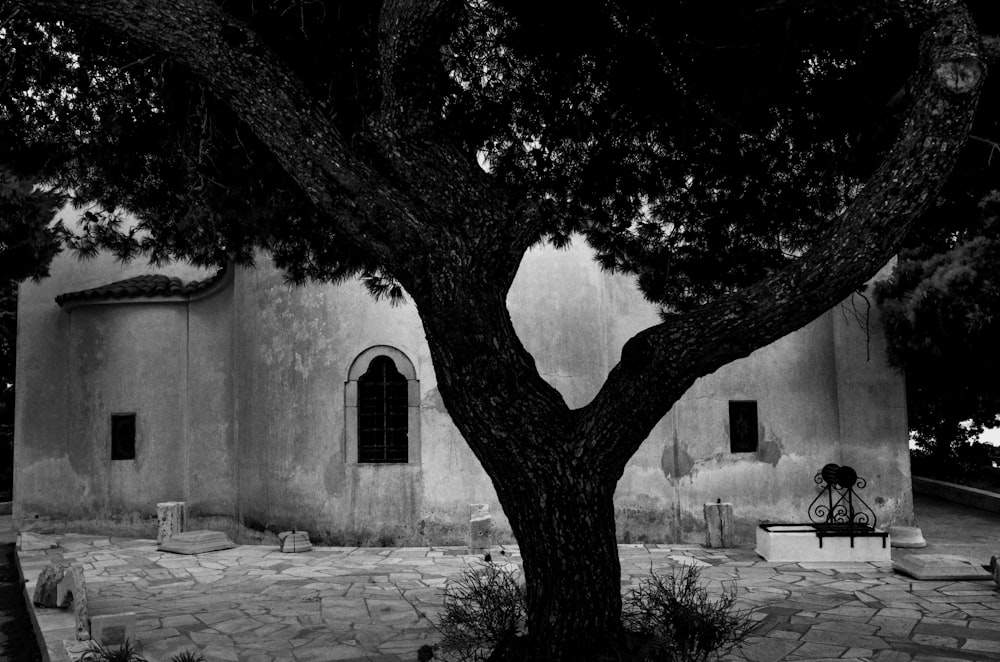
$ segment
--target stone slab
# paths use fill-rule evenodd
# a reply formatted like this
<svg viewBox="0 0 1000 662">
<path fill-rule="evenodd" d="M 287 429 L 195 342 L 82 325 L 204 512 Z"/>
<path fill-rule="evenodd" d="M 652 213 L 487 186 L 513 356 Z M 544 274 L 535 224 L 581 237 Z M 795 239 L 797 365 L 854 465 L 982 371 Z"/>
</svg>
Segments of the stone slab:
<svg viewBox="0 0 1000 662">
<path fill-rule="evenodd" d="M 234 548 L 235 544 L 222 532 L 209 530 L 194 530 L 175 534 L 162 542 L 157 548 L 161 551 L 165 551 L 188 555 L 197 554 Z"/>
<path fill-rule="evenodd" d="M 977 580 L 992 579 L 992 575 L 981 566 L 964 557 L 947 554 L 903 554 L 893 561 L 894 570 L 920 580 L 940 581 L 963 580 Z"/>
<path fill-rule="evenodd" d="M 93 640 L 106 647 L 120 647 L 127 642 L 133 645 L 137 642 L 135 633 L 136 621 L 135 611 L 116 614 L 91 616 L 90 631 Z"/>
<path fill-rule="evenodd" d="M 22 551 L 37 551 L 58 548 L 58 543 L 53 540 L 49 540 L 38 534 L 27 532 L 21 532 L 18 537 L 17 548 Z"/>
<path fill-rule="evenodd" d="M 856 563 L 887 562 L 891 561 L 891 541 L 881 536 L 818 536 L 815 528 L 807 524 L 795 525 L 771 524 L 766 528 L 762 525 L 757 528 L 757 539 L 756 552 L 768 562 L 797 562 Z"/>
</svg>

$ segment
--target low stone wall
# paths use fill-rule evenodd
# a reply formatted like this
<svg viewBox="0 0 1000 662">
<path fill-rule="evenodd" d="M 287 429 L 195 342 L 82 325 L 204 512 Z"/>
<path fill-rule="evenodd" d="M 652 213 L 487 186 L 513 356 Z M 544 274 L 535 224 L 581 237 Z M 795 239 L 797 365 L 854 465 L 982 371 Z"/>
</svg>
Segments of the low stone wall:
<svg viewBox="0 0 1000 662">
<path fill-rule="evenodd" d="M 934 496 L 949 501 L 992 512 L 1000 513 L 1000 494 L 988 491 L 924 477 L 912 476 L 913 489 L 914 493 Z"/>
</svg>

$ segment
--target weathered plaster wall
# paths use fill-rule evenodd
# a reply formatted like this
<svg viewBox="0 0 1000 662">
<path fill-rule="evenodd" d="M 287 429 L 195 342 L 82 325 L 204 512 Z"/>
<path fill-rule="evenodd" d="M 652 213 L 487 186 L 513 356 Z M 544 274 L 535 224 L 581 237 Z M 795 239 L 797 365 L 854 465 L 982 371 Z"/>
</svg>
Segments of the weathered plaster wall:
<svg viewBox="0 0 1000 662">
<path fill-rule="evenodd" d="M 641 540 L 643 535 L 693 541 L 703 540 L 703 509 L 705 502 L 732 502 L 742 538 L 748 541 L 753 526 L 758 520 L 801 521 L 815 488 L 812 477 L 823 464 L 838 460 L 838 413 L 830 316 L 825 315 L 793 334 L 697 381 L 664 419 L 630 463 L 619 486 L 619 504 L 670 514 L 661 521 L 634 523 L 619 517 L 619 526 Z M 752 453 L 730 453 L 729 400 L 757 400 L 759 451 Z"/>
<path fill-rule="evenodd" d="M 100 520 L 122 510 L 146 512 L 159 494 L 172 493 L 171 481 L 179 480 L 170 447 L 179 452 L 183 418 L 186 363 L 186 315 L 171 305 L 145 315 L 137 308 L 119 305 L 84 307 L 68 313 L 53 301 L 58 294 L 104 285 L 111 281 L 151 272 L 147 264 L 139 263 L 123 266 L 107 255 L 83 262 L 64 254 L 53 262 L 50 277 L 38 283 L 27 281 L 19 287 L 18 316 L 17 390 L 15 407 L 14 514 L 18 522 L 41 515 Z M 137 411 L 137 461 L 110 461 L 110 413 Z M 204 272 L 185 265 L 171 265 L 161 271 L 187 279 L 204 278 Z"/>
<path fill-rule="evenodd" d="M 238 518 L 237 501 L 237 465 L 238 453 L 235 436 L 233 366 L 233 289 L 231 285 L 204 297 L 193 300 L 187 307 L 187 355 L 188 367 L 186 388 L 184 462 L 185 468 L 183 498 L 188 504 L 189 515 L 205 518 L 219 517 L 234 519 Z"/>
<path fill-rule="evenodd" d="M 501 533 L 509 529 L 492 484 L 444 410 L 416 309 L 374 301 L 359 283 L 291 288 L 265 258 L 254 271 L 236 270 L 233 285 L 207 298 L 184 304 L 134 304 L 82 307 L 68 313 L 55 306 L 54 295 L 148 272 L 144 264 L 117 271 L 110 263 L 57 262 L 52 279 L 23 287 L 20 334 L 31 339 L 20 353 L 17 428 L 15 514 L 23 518 L 38 512 L 97 518 L 121 508 L 147 512 L 156 501 L 185 498 L 196 515 L 238 519 L 251 526 L 281 529 L 295 526 L 347 542 L 431 541 L 460 544 L 466 534 L 470 503 L 488 503 Z M 835 309 L 797 332 L 697 381 L 659 424 L 628 465 L 615 495 L 619 539 L 701 541 L 703 503 L 731 500 L 745 538 L 759 519 L 800 521 L 816 488 L 811 478 L 825 462 L 852 463 L 870 477 L 868 494 L 881 519 L 912 520 L 902 379 L 884 364 L 878 329 L 872 337 L 868 362 L 861 330 Z M 629 279 L 602 274 L 582 246 L 567 250 L 535 249 L 526 256 L 507 300 L 513 321 L 542 374 L 575 408 L 586 404 L 598 391 L 629 337 L 658 320 L 654 307 L 643 301 Z M 360 465 L 345 462 L 345 381 L 354 358 L 373 345 L 391 345 L 406 355 L 419 376 L 420 452 L 406 465 Z M 728 401 L 757 400 L 760 446 L 757 453 L 729 453 Z M 111 411 L 139 412 L 139 459 L 135 463 L 110 462 L 107 425 Z"/>
<path fill-rule="evenodd" d="M 842 445 L 842 463 L 857 468 L 859 475 L 867 479 L 868 485 L 861 493 L 866 502 L 874 509 L 879 519 L 879 526 L 914 524 L 905 391 L 903 378 L 886 363 L 886 340 L 870 292 L 866 297 L 854 295 L 832 313 L 836 335 L 837 387 L 840 402 L 839 417 Z"/>
<path fill-rule="evenodd" d="M 885 364 L 880 328 L 871 339 L 872 362 L 866 359 L 864 333 L 836 308 L 798 331 L 697 381 L 662 420 L 629 463 L 616 491 L 617 532 L 621 540 L 703 540 L 703 504 L 721 499 L 733 503 L 742 539 L 750 540 L 757 520 L 802 521 L 817 489 L 812 477 L 828 461 L 878 470 L 870 475 L 868 494 L 881 521 L 912 519 L 906 436 L 905 402 L 902 378 Z M 563 393 L 571 407 L 583 406 L 596 394 L 629 336 L 658 321 L 653 307 L 641 298 L 629 280 L 600 273 L 586 250 L 575 247 L 568 251 L 534 250 L 525 258 L 508 301 L 515 324 L 544 376 Z M 757 400 L 760 448 L 756 453 L 730 453 L 728 401 Z M 842 433 L 849 448 L 841 448 Z"/>
<path fill-rule="evenodd" d="M 374 301 L 359 283 L 291 288 L 273 267 L 239 272 L 236 289 L 237 339 L 235 351 L 241 517 L 251 526 L 277 528 L 295 525 L 349 540 L 405 539 L 422 535 L 461 541 L 461 521 L 468 518 L 468 502 L 477 501 L 497 502 L 489 482 L 443 409 L 417 313 L 411 305 L 392 306 Z M 421 453 L 406 465 L 346 464 L 344 387 L 350 365 L 359 354 L 372 345 L 389 345 L 406 354 L 420 378 Z"/>
</svg>

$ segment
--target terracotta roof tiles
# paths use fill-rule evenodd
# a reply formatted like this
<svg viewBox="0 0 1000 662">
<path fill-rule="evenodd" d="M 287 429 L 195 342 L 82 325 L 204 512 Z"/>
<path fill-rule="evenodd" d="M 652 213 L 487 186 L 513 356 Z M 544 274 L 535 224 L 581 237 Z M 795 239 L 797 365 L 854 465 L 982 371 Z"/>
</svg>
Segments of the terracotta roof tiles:
<svg viewBox="0 0 1000 662">
<path fill-rule="evenodd" d="M 225 273 L 225 269 L 220 269 L 217 273 L 207 279 L 192 281 L 186 283 L 179 278 L 158 274 L 141 275 L 93 288 L 60 294 L 55 299 L 56 303 L 61 306 L 70 302 L 91 301 L 111 299 L 116 300 L 123 300 L 139 298 L 176 297 L 189 297 L 205 290 L 220 280 Z"/>
</svg>

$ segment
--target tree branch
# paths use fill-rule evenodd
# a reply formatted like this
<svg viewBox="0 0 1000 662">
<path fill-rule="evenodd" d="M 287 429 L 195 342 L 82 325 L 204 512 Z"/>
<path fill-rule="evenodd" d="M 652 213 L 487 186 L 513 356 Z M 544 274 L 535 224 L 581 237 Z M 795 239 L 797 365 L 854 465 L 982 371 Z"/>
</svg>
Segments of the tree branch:
<svg viewBox="0 0 1000 662">
<path fill-rule="evenodd" d="M 341 136 L 328 120 L 323 107 L 305 89 L 300 80 L 244 25 L 236 20 L 214 3 L 197 0 L 98 0 L 83 3 L 72 0 L 21 0 L 18 4 L 31 15 L 109 31 L 163 53 L 183 65 L 237 115 L 273 153 L 281 165 L 321 213 L 334 221 L 334 229 L 348 242 L 387 265 L 393 265 L 393 254 L 384 238 L 403 227 L 418 235 L 420 230 L 410 216 L 391 200 L 386 182 L 347 149 Z M 374 208 L 382 212 L 377 217 L 367 211 Z"/>
<path fill-rule="evenodd" d="M 379 49 L 383 98 L 381 112 L 383 126 L 397 131 L 420 132 L 432 126 L 441 115 L 442 88 L 448 84 L 448 75 L 443 59 L 442 49 L 456 27 L 462 6 L 461 0 L 386 0 L 382 8 L 379 24 Z"/>
<path fill-rule="evenodd" d="M 626 344 L 620 361 L 595 399 L 576 413 L 580 439 L 626 439 L 616 447 L 585 447 L 583 461 L 611 467 L 617 478 L 631 455 L 669 408 L 698 378 L 806 325 L 862 285 L 898 251 L 908 230 L 931 203 L 949 175 L 970 130 L 985 69 L 978 49 L 979 37 L 965 7 L 956 0 L 934 15 L 922 38 L 925 66 L 913 88 L 920 91 L 909 111 L 896 144 L 853 203 L 819 243 L 793 265 L 748 290 L 641 332 Z"/>
</svg>

